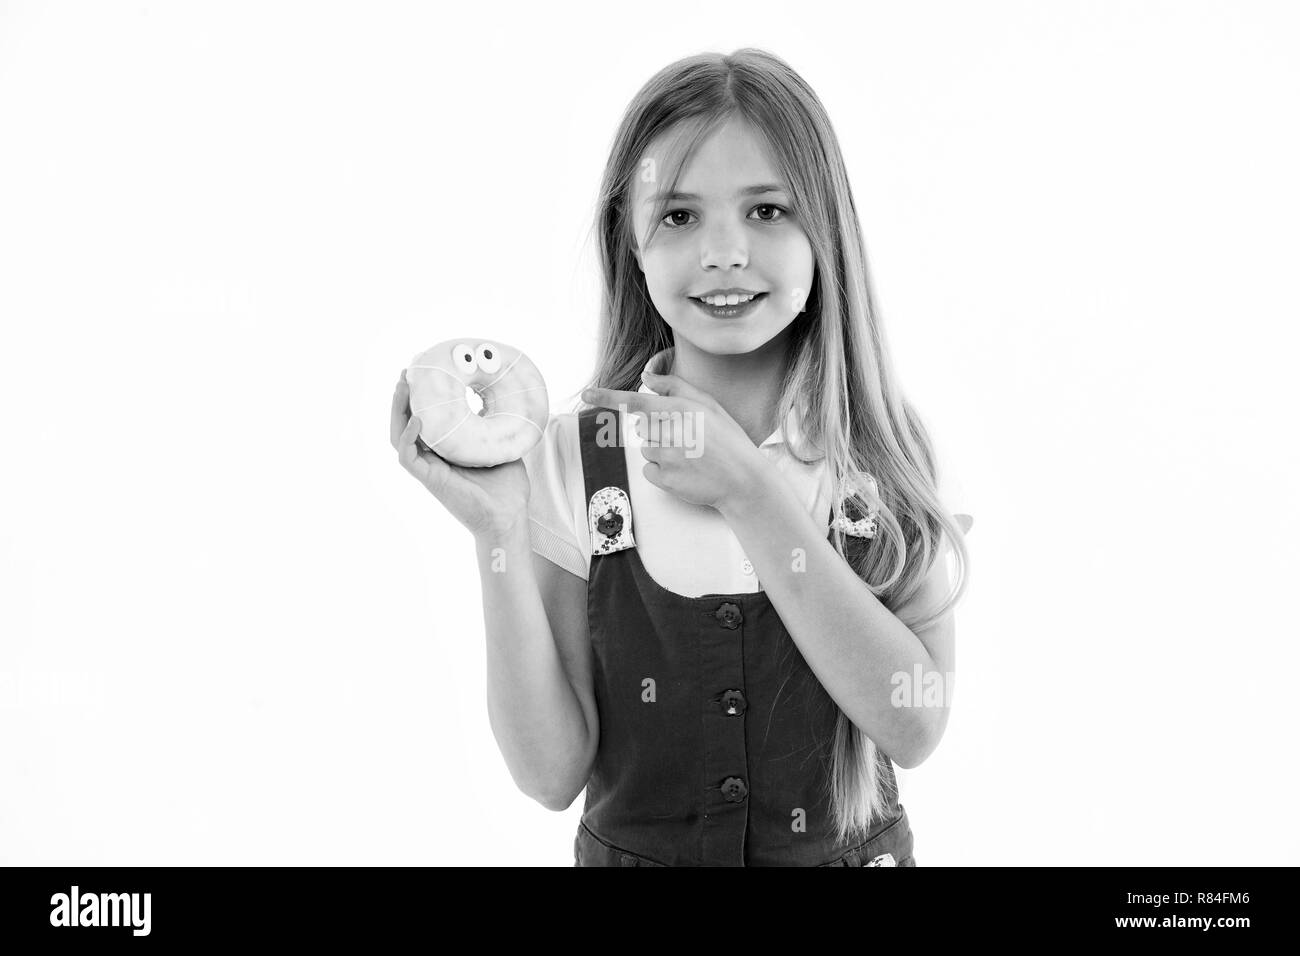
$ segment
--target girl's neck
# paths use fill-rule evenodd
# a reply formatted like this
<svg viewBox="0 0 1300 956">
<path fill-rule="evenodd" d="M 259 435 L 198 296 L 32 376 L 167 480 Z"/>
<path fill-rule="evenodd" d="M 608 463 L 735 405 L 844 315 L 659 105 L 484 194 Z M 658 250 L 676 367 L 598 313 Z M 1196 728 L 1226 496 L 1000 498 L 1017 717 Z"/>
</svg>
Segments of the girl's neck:
<svg viewBox="0 0 1300 956">
<path fill-rule="evenodd" d="M 789 330 L 787 329 L 752 353 L 732 355 L 716 355 L 702 351 L 678 337 L 671 356 L 670 369 L 664 369 L 712 396 L 743 429 L 756 446 L 762 443 L 776 428 L 776 412 L 786 365 Z"/>
</svg>

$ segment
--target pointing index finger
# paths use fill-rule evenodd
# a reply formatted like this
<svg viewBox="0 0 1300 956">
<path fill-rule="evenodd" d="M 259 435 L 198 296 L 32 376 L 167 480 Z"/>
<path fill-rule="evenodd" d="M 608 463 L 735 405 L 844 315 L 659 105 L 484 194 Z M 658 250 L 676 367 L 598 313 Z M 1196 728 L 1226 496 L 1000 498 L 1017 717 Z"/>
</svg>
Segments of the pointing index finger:
<svg viewBox="0 0 1300 956">
<path fill-rule="evenodd" d="M 641 411 L 670 410 L 678 404 L 668 397 L 644 393 L 600 388 L 589 388 L 582 393 L 582 400 L 594 406 L 614 409 L 624 406 L 632 411 Z"/>
</svg>

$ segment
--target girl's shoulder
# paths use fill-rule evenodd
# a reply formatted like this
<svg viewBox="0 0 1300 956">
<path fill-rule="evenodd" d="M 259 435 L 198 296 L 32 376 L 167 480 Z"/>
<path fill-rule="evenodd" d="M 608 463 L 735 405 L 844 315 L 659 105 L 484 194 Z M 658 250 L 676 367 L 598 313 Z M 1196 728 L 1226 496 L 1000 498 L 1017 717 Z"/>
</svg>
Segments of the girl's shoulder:
<svg viewBox="0 0 1300 956">
<path fill-rule="evenodd" d="M 589 548 L 582 546 L 586 530 L 585 495 L 577 413 L 552 413 L 539 441 L 524 455 L 523 462 L 530 482 L 529 513 L 531 542 L 533 551 L 583 579 L 587 577 L 590 557 Z"/>
<path fill-rule="evenodd" d="M 580 462 L 579 426 L 577 413 L 551 413 L 540 439 L 524 456 L 525 465 L 532 463 L 542 463 L 562 466 L 574 457 Z"/>
</svg>

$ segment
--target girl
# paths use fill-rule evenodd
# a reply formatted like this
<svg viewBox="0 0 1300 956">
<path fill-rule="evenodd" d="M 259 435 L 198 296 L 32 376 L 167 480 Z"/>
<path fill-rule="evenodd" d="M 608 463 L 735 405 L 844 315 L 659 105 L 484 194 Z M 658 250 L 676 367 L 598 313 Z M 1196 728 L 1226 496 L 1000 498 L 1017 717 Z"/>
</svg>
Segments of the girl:
<svg viewBox="0 0 1300 956">
<path fill-rule="evenodd" d="M 954 605 L 964 591 L 966 554 L 961 528 L 938 498 L 935 454 L 925 428 L 899 389 L 871 289 L 859 224 L 838 143 L 820 101 L 802 79 L 775 55 L 745 50 L 688 57 L 665 68 L 638 93 L 622 120 L 607 164 L 596 222 L 604 290 L 597 370 L 576 413 L 553 415 L 542 441 L 522 461 L 482 470 L 451 466 L 420 444 L 402 379 L 394 395 L 391 431 L 400 460 L 475 536 L 481 574 L 487 642 L 489 721 L 519 788 L 557 812 L 587 791 L 575 844 L 575 865 L 916 865 L 910 823 L 897 795 L 894 766 L 916 767 L 936 748 L 946 726 L 954 667 Z M 959 556 L 959 584 L 951 593 L 942 543 Z"/>
</svg>

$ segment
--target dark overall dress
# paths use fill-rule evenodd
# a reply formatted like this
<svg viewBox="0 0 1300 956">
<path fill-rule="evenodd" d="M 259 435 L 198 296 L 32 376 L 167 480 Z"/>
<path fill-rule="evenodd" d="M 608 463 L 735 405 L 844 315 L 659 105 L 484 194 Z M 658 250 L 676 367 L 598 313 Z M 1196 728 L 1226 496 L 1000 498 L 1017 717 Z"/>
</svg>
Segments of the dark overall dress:
<svg viewBox="0 0 1300 956">
<path fill-rule="evenodd" d="M 664 589 L 647 573 L 635 546 L 592 556 L 588 584 L 588 613 L 600 739 L 574 847 L 576 866 L 915 866 L 913 838 L 889 759 L 877 749 L 877 764 L 888 803 L 883 820 L 874 822 L 866 842 L 837 843 L 826 790 L 837 708 L 806 663 L 764 592 L 686 597 Z M 621 444 L 597 445 L 597 414 L 619 414 L 594 408 L 578 415 L 586 497 L 628 491 L 625 449 Z M 611 534 L 612 518 L 595 533 Z"/>
</svg>

